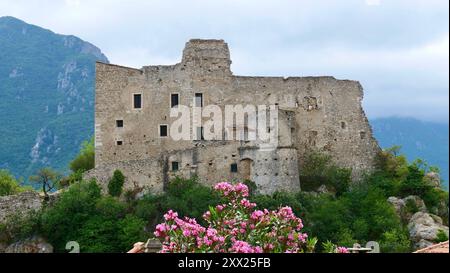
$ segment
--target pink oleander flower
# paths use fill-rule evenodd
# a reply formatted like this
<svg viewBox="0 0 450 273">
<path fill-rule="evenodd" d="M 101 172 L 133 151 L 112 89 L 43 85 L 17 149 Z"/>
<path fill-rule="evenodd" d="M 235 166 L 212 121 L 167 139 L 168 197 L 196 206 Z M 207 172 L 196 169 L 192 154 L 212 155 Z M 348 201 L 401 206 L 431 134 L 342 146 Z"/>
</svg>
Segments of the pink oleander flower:
<svg viewBox="0 0 450 273">
<path fill-rule="evenodd" d="M 233 186 L 230 183 L 226 182 L 223 182 L 216 184 L 214 188 L 216 190 L 223 193 L 225 195 L 223 196 L 228 196 L 230 192 L 234 191 L 233 190 Z"/>
<path fill-rule="evenodd" d="M 339 253 L 349 253 L 349 250 L 345 247 L 337 247 L 336 252 Z"/>
<path fill-rule="evenodd" d="M 307 234 L 301 232 L 303 224 L 300 218 L 296 217 L 291 208 L 286 206 L 274 211 L 270 211 L 266 209 L 255 210 L 256 204 L 247 199 L 249 195 L 248 187 L 244 184 L 240 183 L 234 185 L 227 182 L 220 182 L 213 188 L 226 200 L 225 204 L 220 204 L 203 213 L 203 219 L 207 222 L 207 226 L 200 225 L 195 219 L 186 217 L 182 219 L 178 218 L 178 214 L 170 209 L 164 216 L 165 222 L 157 225 L 154 234 L 163 241 L 162 253 L 178 252 L 185 253 L 195 252 L 238 253 L 255 253 L 283 251 L 296 253 L 306 251 Z"/>
<path fill-rule="evenodd" d="M 217 230 L 213 228 L 208 228 L 206 232 L 207 236 L 212 237 L 216 236 L 217 234 Z"/>
<path fill-rule="evenodd" d="M 243 198 L 240 202 L 240 204 L 246 208 L 250 209 L 255 207 L 257 205 L 254 203 L 252 203 L 248 200 L 244 198 L 244 200 Z"/>
<path fill-rule="evenodd" d="M 239 183 L 238 184 L 234 186 L 234 191 L 244 197 L 248 197 L 249 193 L 248 187 L 245 184 Z"/>
<path fill-rule="evenodd" d="M 244 241 L 235 241 L 232 246 L 231 248 L 231 252 L 238 253 L 261 253 L 262 251 L 263 250 L 259 247 L 254 247 L 252 246 L 248 243 Z"/>
<path fill-rule="evenodd" d="M 264 212 L 260 210 L 257 210 L 252 213 L 250 218 L 253 220 L 258 221 L 264 216 Z"/>
<path fill-rule="evenodd" d="M 308 237 L 309 236 L 305 233 L 299 233 L 298 236 L 298 240 L 303 243 L 305 243 Z"/>
<path fill-rule="evenodd" d="M 164 219 L 167 221 L 176 219 L 178 217 L 178 213 L 174 212 L 171 210 L 170 210 L 164 215 Z"/>
<path fill-rule="evenodd" d="M 292 241 L 294 240 L 294 235 L 292 232 L 288 234 L 288 239 Z"/>
</svg>

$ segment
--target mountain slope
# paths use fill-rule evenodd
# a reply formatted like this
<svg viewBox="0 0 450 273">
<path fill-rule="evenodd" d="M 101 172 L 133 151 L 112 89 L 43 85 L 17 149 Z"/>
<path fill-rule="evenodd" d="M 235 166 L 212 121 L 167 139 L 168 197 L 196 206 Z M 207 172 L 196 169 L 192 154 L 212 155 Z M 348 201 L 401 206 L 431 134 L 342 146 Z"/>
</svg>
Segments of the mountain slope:
<svg viewBox="0 0 450 273">
<path fill-rule="evenodd" d="M 374 134 L 379 143 L 382 148 L 387 148 L 396 145 L 402 146 L 401 151 L 407 156 L 409 160 L 413 160 L 419 158 L 423 159 L 431 165 L 438 166 L 441 171 L 441 175 L 448 187 L 449 175 L 449 125 L 429 122 L 425 122 L 409 118 L 384 118 L 382 119 L 375 119 L 370 122 L 373 128 Z"/>
<path fill-rule="evenodd" d="M 47 165 L 61 170 L 65 170 L 70 159 L 74 157 L 79 149 L 81 142 L 93 136 L 94 120 L 94 93 L 95 61 L 108 62 L 107 58 L 94 46 L 74 36 L 68 36 L 56 34 L 50 31 L 24 22 L 12 17 L 0 17 L 0 133 L 2 141 L 0 143 L 0 168 L 10 169 L 15 175 L 26 178 L 37 169 Z"/>
</svg>

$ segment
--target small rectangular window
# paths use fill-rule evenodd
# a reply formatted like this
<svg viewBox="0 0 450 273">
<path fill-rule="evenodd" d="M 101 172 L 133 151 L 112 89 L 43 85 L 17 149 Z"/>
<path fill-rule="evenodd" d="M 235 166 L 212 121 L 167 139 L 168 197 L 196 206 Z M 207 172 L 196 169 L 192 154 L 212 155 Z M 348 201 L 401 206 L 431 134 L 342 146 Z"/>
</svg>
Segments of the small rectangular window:
<svg viewBox="0 0 450 273">
<path fill-rule="evenodd" d="M 118 141 L 115 143 L 119 146 L 123 145 L 123 141 Z"/>
<path fill-rule="evenodd" d="M 171 94 L 171 108 L 177 107 L 179 104 L 179 94 Z"/>
<path fill-rule="evenodd" d="M 123 127 L 123 120 L 116 120 L 116 127 L 121 128 Z"/>
<path fill-rule="evenodd" d="M 133 103 L 134 109 L 141 109 L 142 107 L 142 95 L 140 94 L 134 94 L 133 97 Z"/>
<path fill-rule="evenodd" d="M 195 93 L 195 106 L 198 107 L 203 107 L 203 94 L 201 93 Z"/>
<path fill-rule="evenodd" d="M 160 137 L 167 137 L 168 135 L 168 125 L 160 125 L 160 131 L 159 129 Z"/>
<path fill-rule="evenodd" d="M 238 171 L 238 167 L 236 163 L 232 163 L 234 164 L 231 164 L 231 172 L 233 173 L 237 173 Z"/>
<path fill-rule="evenodd" d="M 179 169 L 179 162 L 174 162 L 176 161 L 172 162 L 172 171 L 178 171 Z"/>
</svg>

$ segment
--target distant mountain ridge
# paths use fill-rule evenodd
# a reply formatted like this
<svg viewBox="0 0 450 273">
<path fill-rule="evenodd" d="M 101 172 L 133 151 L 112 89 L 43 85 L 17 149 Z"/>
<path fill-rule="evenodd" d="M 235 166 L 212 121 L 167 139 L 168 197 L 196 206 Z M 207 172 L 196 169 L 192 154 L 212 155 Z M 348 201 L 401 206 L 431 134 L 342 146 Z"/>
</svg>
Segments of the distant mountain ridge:
<svg viewBox="0 0 450 273">
<path fill-rule="evenodd" d="M 431 165 L 439 166 L 441 172 L 441 176 L 445 181 L 448 188 L 449 174 L 449 124 L 420 121 L 412 118 L 404 118 L 392 117 L 376 119 L 370 121 L 373 129 L 374 135 L 382 148 L 387 148 L 396 145 L 402 146 L 401 152 L 405 154 L 409 160 L 420 158 L 426 161 Z"/>
<path fill-rule="evenodd" d="M 56 34 L 51 31 L 24 22 L 13 17 L 0 17 L 0 125 L 0 134 L 4 140 L 0 142 L 0 168 L 10 169 L 15 175 L 26 178 L 40 167 L 51 166 L 60 170 L 66 170 L 69 160 L 75 156 L 79 149 L 81 142 L 93 136 L 94 120 L 94 99 L 95 61 L 109 62 L 107 58 L 97 47 L 74 36 Z"/>
</svg>

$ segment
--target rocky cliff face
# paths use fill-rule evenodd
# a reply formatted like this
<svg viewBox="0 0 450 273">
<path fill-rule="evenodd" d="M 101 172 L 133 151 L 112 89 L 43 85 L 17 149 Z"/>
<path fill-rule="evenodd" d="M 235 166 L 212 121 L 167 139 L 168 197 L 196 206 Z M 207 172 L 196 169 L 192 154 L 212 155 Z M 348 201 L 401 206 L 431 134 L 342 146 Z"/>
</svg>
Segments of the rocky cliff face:
<svg viewBox="0 0 450 273">
<path fill-rule="evenodd" d="M 107 58 L 97 47 L 74 36 L 59 35 L 47 30 L 24 22 L 12 17 L 0 17 L 0 125 L 0 133 L 5 141 L 0 142 L 0 168 L 10 169 L 15 175 L 26 178 L 37 169 L 47 165 L 58 169 L 65 170 L 69 161 L 78 152 L 81 142 L 93 136 L 94 120 L 94 89 L 95 61 L 109 62 Z"/>
<path fill-rule="evenodd" d="M 415 250 L 420 249 L 433 245 L 438 238 L 438 233 L 445 233 L 448 239 L 449 231 L 448 223 L 444 223 L 441 217 L 438 216 L 429 212 L 422 199 L 417 196 L 408 196 L 402 199 L 395 197 L 389 197 L 388 202 L 392 204 L 397 214 L 400 218 L 407 226 L 409 233 L 410 239 Z M 448 213 L 448 208 L 445 208 L 446 212 L 442 210 L 440 214 Z"/>
<path fill-rule="evenodd" d="M 441 218 L 435 215 L 429 213 L 423 212 L 417 212 L 412 216 L 408 225 L 409 232 L 410 234 L 410 238 L 414 244 L 415 249 L 419 249 L 427 247 L 433 245 L 439 234 L 441 232 L 445 233 L 448 239 L 449 232 L 449 228 L 443 224 L 443 222 Z"/>
</svg>

